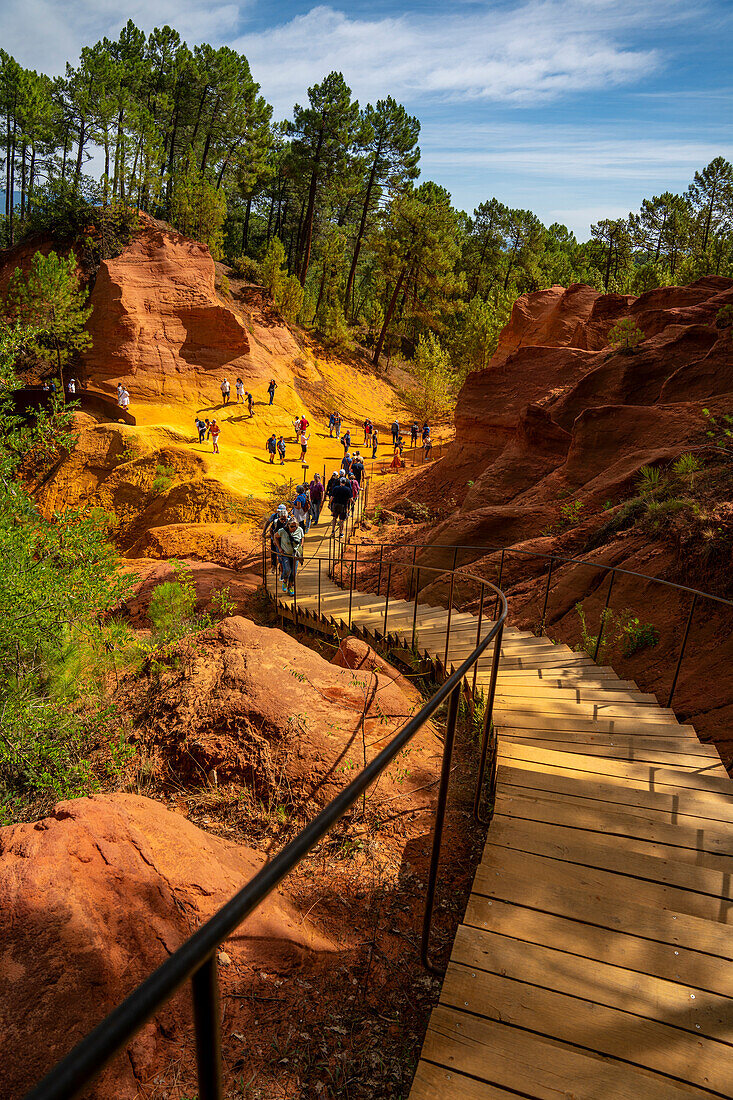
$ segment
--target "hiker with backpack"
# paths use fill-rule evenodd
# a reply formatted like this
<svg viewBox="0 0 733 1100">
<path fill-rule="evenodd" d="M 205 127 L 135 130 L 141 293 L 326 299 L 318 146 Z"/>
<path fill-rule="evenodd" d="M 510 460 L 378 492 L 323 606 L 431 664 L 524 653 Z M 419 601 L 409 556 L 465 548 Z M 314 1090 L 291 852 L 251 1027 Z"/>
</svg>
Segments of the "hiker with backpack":
<svg viewBox="0 0 733 1100">
<path fill-rule="evenodd" d="M 396 419 L 392 424 L 391 428 L 393 448 L 397 446 L 398 439 L 400 428 L 399 423 Z"/>
<path fill-rule="evenodd" d="M 332 518 L 331 533 L 335 535 L 335 528 L 337 521 L 339 524 L 339 537 L 343 539 L 344 525 L 353 496 L 353 492 L 348 479 L 344 474 L 333 488 L 331 495 L 331 508 Z"/>
<path fill-rule="evenodd" d="M 278 546 L 283 571 L 282 592 L 294 596 L 294 584 L 298 566 L 302 559 L 303 531 L 294 515 L 291 515 L 287 522 L 287 526 L 279 530 L 275 536 L 275 540 Z"/>
<path fill-rule="evenodd" d="M 285 504 L 281 503 L 269 518 L 265 526 L 264 531 L 265 536 L 269 531 L 270 539 L 270 558 L 271 570 L 277 574 L 280 559 L 278 553 L 278 548 L 275 541 L 275 535 L 287 525 L 287 508 Z"/>
<path fill-rule="evenodd" d="M 411 427 L 411 447 L 416 447 L 418 439 L 419 431 L 419 425 L 417 421 L 414 421 Z"/>
<path fill-rule="evenodd" d="M 283 436 L 280 436 L 277 441 L 277 452 L 279 456 L 280 460 L 280 466 L 284 465 L 285 461 L 286 449 L 286 445 Z"/>
<path fill-rule="evenodd" d="M 266 442 L 266 449 L 270 456 L 270 464 L 274 464 L 275 456 L 277 448 L 277 437 L 275 433 L 273 433 Z"/>
<path fill-rule="evenodd" d="M 204 443 L 207 430 L 207 423 L 198 416 L 195 419 L 195 426 L 198 432 L 199 443 Z"/>
</svg>

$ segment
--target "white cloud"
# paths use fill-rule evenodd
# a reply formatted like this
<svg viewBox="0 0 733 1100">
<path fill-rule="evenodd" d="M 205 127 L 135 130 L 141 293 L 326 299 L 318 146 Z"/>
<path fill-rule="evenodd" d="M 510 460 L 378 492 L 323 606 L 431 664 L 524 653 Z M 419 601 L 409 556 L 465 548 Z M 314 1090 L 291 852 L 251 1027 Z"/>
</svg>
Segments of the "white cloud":
<svg viewBox="0 0 733 1100">
<path fill-rule="evenodd" d="M 414 105 L 417 98 L 447 101 L 499 101 L 528 106 L 572 92 L 611 87 L 639 80 L 658 68 L 661 58 L 657 50 L 629 43 L 640 31 L 680 17 L 684 10 L 681 0 L 624 0 L 519 0 L 509 7 L 490 2 L 470 7 L 450 4 L 438 14 L 414 13 L 369 19 L 350 16 L 330 6 L 319 5 L 285 23 L 260 32 L 242 35 L 232 44 L 249 58 L 253 72 L 281 117 L 289 114 L 293 102 L 304 98 L 306 88 L 334 69 L 342 71 L 357 97 L 364 102 L 388 92 Z"/>
<path fill-rule="evenodd" d="M 114 0 L 0 0 L 1 30 L 0 38 L 2 46 L 24 66 L 41 70 L 52 75 L 63 74 L 67 60 L 75 63 L 82 45 L 90 45 L 104 36 L 116 37 L 128 18 L 148 33 L 156 26 L 171 25 L 190 43 L 205 41 L 217 43 L 235 35 L 241 27 L 242 15 L 250 6 L 250 0 L 150 0 L 127 0 L 122 4 Z"/>
</svg>

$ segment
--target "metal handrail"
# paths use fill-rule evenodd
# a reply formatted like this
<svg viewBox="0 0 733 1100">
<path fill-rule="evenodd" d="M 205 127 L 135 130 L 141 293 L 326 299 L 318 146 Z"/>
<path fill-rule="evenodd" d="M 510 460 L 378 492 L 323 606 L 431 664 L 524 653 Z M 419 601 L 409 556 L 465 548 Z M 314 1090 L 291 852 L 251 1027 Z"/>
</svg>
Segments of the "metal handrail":
<svg viewBox="0 0 733 1100">
<path fill-rule="evenodd" d="M 26 1095 L 25 1100 L 70 1100 L 86 1088 L 116 1053 L 126 1046 L 152 1015 L 190 979 L 196 1039 L 199 1100 L 222 1100 L 223 1096 L 217 949 L 317 844 L 326 835 L 447 700 L 448 708 L 421 944 L 421 958 L 427 969 L 440 974 L 430 960 L 430 933 L 460 695 L 469 672 L 493 642 L 492 684 L 495 689 L 504 623 L 508 613 L 506 598 L 498 587 L 480 578 L 474 578 L 483 587 L 492 590 L 501 609 L 499 616 L 463 663 L 448 675 L 435 693 L 363 770 L 312 821 L 215 914 L 102 1021 Z M 492 733 L 493 689 L 485 707 L 479 777 L 483 786 L 489 740 Z M 476 816 L 483 790 L 477 785 L 474 801 Z M 495 780 L 495 751 L 492 757 L 492 793 Z"/>
</svg>

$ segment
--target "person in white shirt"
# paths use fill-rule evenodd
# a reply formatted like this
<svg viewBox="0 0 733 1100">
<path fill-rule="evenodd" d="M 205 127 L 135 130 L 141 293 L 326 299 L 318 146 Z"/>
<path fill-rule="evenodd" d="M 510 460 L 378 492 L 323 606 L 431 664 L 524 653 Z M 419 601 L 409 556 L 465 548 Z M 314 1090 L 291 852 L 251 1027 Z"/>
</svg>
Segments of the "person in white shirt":
<svg viewBox="0 0 733 1100">
<path fill-rule="evenodd" d="M 119 404 L 121 408 L 125 410 L 129 407 L 130 401 L 130 397 L 129 393 L 126 388 L 123 388 L 119 400 Z"/>
<path fill-rule="evenodd" d="M 74 395 L 76 391 L 76 383 L 74 378 L 70 378 L 67 388 L 69 395 Z"/>
<path fill-rule="evenodd" d="M 236 383 L 236 387 L 237 403 L 244 403 L 244 387 L 242 378 L 237 378 Z"/>
<path fill-rule="evenodd" d="M 229 381 L 225 378 L 221 384 L 221 388 L 222 398 L 223 404 L 228 404 L 230 399 L 230 385 Z"/>
</svg>

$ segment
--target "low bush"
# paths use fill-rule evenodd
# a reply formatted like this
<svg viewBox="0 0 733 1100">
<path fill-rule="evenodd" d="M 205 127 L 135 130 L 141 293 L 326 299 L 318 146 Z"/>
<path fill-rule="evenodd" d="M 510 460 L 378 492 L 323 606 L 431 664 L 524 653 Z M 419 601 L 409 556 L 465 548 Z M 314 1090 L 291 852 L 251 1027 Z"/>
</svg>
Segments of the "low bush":
<svg viewBox="0 0 733 1100">
<path fill-rule="evenodd" d="M 174 468 L 161 463 L 156 465 L 154 478 L 151 485 L 151 489 L 156 493 L 161 493 L 166 491 L 171 487 L 176 472 Z"/>
<path fill-rule="evenodd" d="M 262 278 L 262 274 L 260 265 L 257 261 L 250 257 L 245 255 L 241 255 L 236 257 L 231 261 L 230 266 L 233 274 L 238 278 L 250 283 L 259 284 Z"/>
</svg>

